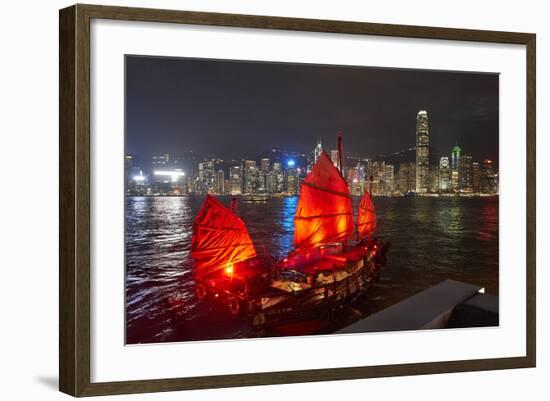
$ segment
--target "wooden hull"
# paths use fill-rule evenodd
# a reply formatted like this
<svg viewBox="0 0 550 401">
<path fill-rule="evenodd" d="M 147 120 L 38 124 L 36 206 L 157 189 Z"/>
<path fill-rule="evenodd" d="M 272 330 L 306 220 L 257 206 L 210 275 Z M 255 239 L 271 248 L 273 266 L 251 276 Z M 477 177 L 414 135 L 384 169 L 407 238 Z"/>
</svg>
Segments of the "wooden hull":
<svg viewBox="0 0 550 401">
<path fill-rule="evenodd" d="M 387 245 L 382 243 L 376 251 L 371 250 L 358 259 L 348 262 L 334 270 L 333 279 L 326 282 L 316 282 L 303 287 L 294 288 L 293 283 L 288 280 L 288 288 L 281 289 L 280 281 L 274 281 L 274 272 L 278 270 L 277 266 L 264 267 L 265 272 L 270 272 L 269 276 L 264 275 L 266 281 L 257 289 L 253 291 L 239 291 L 224 284 L 222 277 L 217 280 L 207 278 L 197 281 L 198 297 L 218 306 L 233 315 L 247 321 L 254 326 L 267 328 L 280 325 L 311 320 L 331 321 L 336 319 L 347 305 L 353 304 L 356 300 L 366 295 L 373 284 L 378 280 Z"/>
</svg>

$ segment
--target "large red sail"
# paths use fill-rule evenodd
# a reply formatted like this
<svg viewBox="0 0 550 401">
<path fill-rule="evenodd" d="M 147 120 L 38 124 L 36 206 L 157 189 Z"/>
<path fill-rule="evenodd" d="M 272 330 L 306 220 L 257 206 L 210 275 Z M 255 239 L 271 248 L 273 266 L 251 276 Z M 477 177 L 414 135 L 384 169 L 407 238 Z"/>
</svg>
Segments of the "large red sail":
<svg viewBox="0 0 550 401">
<path fill-rule="evenodd" d="M 365 191 L 359 205 L 358 216 L 358 220 L 357 225 L 359 234 L 362 239 L 369 237 L 376 230 L 377 226 L 377 219 L 376 212 L 374 206 L 373 201 L 368 191 Z"/>
<path fill-rule="evenodd" d="M 202 275 L 231 266 L 235 263 L 253 258 L 257 255 L 254 246 L 244 223 L 235 213 L 226 207 L 213 196 L 208 194 L 194 222 L 191 255 L 195 261 L 197 274 Z"/>
<path fill-rule="evenodd" d="M 352 212 L 352 204 L 347 183 L 325 152 L 322 152 L 316 164 L 301 185 L 300 194 L 295 217 L 295 231 L 294 242 L 297 250 L 306 250 L 320 246 L 324 244 L 345 241 L 353 235 L 354 226 Z"/>
</svg>

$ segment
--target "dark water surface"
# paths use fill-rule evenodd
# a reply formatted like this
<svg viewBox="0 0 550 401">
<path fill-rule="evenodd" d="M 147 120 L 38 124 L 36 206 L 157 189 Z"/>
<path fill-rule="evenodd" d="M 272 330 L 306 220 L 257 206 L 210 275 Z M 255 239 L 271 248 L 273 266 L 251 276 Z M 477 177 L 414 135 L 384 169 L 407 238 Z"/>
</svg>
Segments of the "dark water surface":
<svg viewBox="0 0 550 401">
<path fill-rule="evenodd" d="M 207 304 L 198 301 L 194 294 L 195 286 L 191 269 L 190 252 L 193 220 L 200 207 L 203 197 L 131 197 L 126 199 L 126 290 L 127 344 L 264 336 L 274 333 L 258 333 L 255 329 Z M 487 293 L 498 294 L 498 197 L 469 198 L 379 197 L 374 199 L 379 221 L 378 236 L 391 242 L 387 265 L 381 272 L 381 280 L 372 290 L 368 300 L 357 306 L 347 318 L 346 323 L 382 309 L 446 279 L 454 279 L 485 287 Z M 293 233 L 293 219 L 298 197 L 284 198 L 272 198 L 265 204 L 239 204 L 239 212 L 246 224 L 259 253 L 268 252 L 277 257 L 282 257 L 292 249 Z M 229 204 L 229 197 L 221 197 L 222 203 Z M 356 208 L 359 199 L 353 201 Z"/>
</svg>

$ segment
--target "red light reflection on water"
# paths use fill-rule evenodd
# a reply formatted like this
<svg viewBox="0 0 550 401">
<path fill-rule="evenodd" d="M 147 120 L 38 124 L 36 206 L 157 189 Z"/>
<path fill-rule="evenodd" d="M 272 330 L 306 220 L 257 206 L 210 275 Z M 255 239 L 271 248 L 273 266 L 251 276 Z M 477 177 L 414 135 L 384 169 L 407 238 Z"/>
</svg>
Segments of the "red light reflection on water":
<svg viewBox="0 0 550 401">
<path fill-rule="evenodd" d="M 479 240 L 484 241 L 488 241 L 493 239 L 496 231 L 498 233 L 498 202 L 485 202 L 482 207 L 480 215 L 481 219 L 480 229 L 478 232 L 478 236 Z"/>
</svg>

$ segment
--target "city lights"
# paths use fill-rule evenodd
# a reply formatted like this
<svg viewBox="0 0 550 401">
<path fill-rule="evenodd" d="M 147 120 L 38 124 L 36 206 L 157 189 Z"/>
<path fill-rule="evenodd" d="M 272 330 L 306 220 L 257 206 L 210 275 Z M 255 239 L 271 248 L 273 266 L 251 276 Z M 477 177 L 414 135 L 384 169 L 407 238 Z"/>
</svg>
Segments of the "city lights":
<svg viewBox="0 0 550 401">
<path fill-rule="evenodd" d="M 132 177 L 135 182 L 138 183 L 143 183 L 145 180 L 145 176 L 144 176 L 142 171 L 140 170 L 139 169 L 139 174 Z"/>
<path fill-rule="evenodd" d="M 373 196 L 498 196 L 499 169 L 494 160 L 484 159 L 482 163 L 475 161 L 471 155 L 463 153 L 457 143 L 438 157 L 433 157 L 430 147 L 428 111 L 420 110 L 417 115 L 415 139 L 416 146 L 373 158 L 361 153 L 361 149 L 353 149 L 342 157 L 337 149 L 323 149 L 321 141 L 314 142 L 309 152 L 300 152 L 292 150 L 271 149 L 267 158 L 265 153 L 254 158 L 226 159 L 210 156 L 184 156 L 165 153 L 151 157 L 152 170 L 148 171 L 135 164 L 135 158 L 129 154 L 125 156 L 127 175 L 127 196 L 183 196 L 199 194 L 242 196 L 245 202 L 256 202 L 261 199 L 299 195 L 302 183 L 321 154 L 326 153 L 349 185 L 351 196 L 362 196 L 366 190 Z"/>
<path fill-rule="evenodd" d="M 185 172 L 176 170 L 172 171 L 162 171 L 156 170 L 155 172 L 154 170 L 154 175 L 159 176 L 166 176 L 170 177 L 172 182 L 177 182 L 180 177 L 184 177 L 185 176 Z"/>
</svg>

